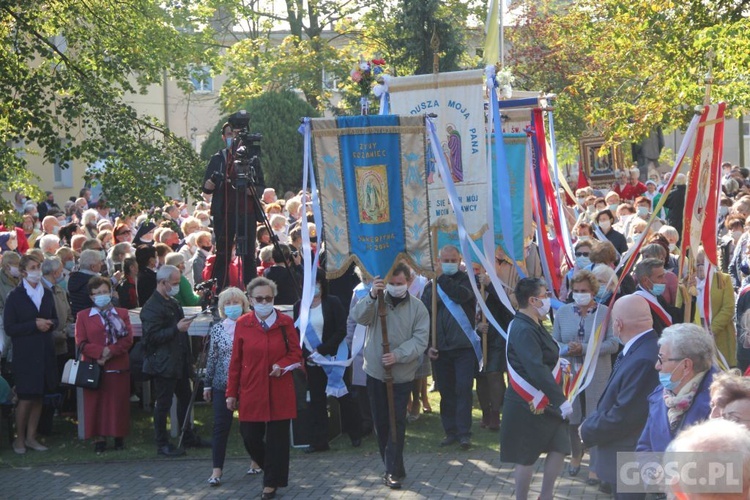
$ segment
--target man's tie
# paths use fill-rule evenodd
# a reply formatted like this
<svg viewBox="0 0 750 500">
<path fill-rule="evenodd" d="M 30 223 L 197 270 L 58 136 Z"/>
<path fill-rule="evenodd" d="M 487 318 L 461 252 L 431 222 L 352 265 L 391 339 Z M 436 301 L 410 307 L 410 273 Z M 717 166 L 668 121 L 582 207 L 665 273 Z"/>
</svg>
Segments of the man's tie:
<svg viewBox="0 0 750 500">
<path fill-rule="evenodd" d="M 260 323 L 262 327 L 265 331 L 268 331 L 269 328 L 267 324 L 264 320 L 260 320 Z"/>
<path fill-rule="evenodd" d="M 618 365 L 620 365 L 623 359 L 624 359 L 624 355 L 622 351 L 617 355 L 613 368 L 613 372 L 617 369 Z"/>
</svg>

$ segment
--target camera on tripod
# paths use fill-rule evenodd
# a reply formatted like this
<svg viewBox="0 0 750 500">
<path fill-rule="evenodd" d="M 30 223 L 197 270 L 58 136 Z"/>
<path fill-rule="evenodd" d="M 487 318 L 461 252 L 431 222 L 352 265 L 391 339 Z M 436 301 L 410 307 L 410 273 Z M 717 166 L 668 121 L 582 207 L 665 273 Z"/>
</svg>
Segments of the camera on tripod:
<svg viewBox="0 0 750 500">
<path fill-rule="evenodd" d="M 211 278 L 211 279 L 198 283 L 194 285 L 194 291 L 198 292 L 205 291 L 209 291 L 213 288 L 217 281 L 216 278 Z"/>
<path fill-rule="evenodd" d="M 249 133 L 248 129 L 249 121 L 249 116 L 245 110 L 240 110 L 229 117 L 228 122 L 237 134 L 238 141 L 234 153 L 234 167 L 240 185 L 244 181 L 254 185 L 257 184 L 256 170 L 260 168 L 261 143 L 262 135 L 258 133 Z"/>
</svg>

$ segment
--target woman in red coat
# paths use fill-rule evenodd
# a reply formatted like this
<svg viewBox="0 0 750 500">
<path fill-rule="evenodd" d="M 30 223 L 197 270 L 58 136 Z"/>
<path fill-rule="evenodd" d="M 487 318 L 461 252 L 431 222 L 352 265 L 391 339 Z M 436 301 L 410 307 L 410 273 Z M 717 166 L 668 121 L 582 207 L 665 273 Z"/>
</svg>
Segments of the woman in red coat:
<svg viewBox="0 0 750 500">
<path fill-rule="evenodd" d="M 94 438 L 96 454 L 106 450 L 106 436 L 114 436 L 114 450 L 120 450 L 124 448 L 123 437 L 129 433 L 130 421 L 130 393 L 129 350 L 133 343 L 133 333 L 127 310 L 113 307 L 111 303 L 111 282 L 106 278 L 94 275 L 87 284 L 88 292 L 95 306 L 81 311 L 77 314 L 75 332 L 76 345 L 83 350 L 84 360 L 97 362 L 102 368 L 99 388 L 95 390 L 84 389 L 84 418 L 85 438 Z"/>
<path fill-rule="evenodd" d="M 301 365 L 302 355 L 299 338 L 291 318 L 274 310 L 273 302 L 277 292 L 275 283 L 265 278 L 259 277 L 251 281 L 247 288 L 254 310 L 242 316 L 237 320 L 232 354 L 229 367 L 226 394 L 227 408 L 233 411 L 239 407 L 240 430 L 245 446 L 252 458 L 264 470 L 264 485 L 262 500 L 275 498 L 277 488 L 287 486 L 289 472 L 290 420 L 297 417 L 296 400 L 291 367 Z"/>
</svg>

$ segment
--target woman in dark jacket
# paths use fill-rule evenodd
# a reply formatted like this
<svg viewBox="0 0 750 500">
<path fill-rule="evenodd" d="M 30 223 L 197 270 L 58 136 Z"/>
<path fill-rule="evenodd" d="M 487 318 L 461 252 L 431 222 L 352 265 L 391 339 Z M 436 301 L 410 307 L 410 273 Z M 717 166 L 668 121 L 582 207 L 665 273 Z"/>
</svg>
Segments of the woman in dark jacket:
<svg viewBox="0 0 750 500">
<path fill-rule="evenodd" d="M 58 379 L 53 335 L 57 322 L 57 316 L 52 292 L 44 288 L 40 282 L 42 276 L 41 267 L 42 259 L 35 254 L 22 256 L 19 265 L 22 281 L 16 288 L 12 290 L 6 300 L 3 319 L 6 333 L 11 339 L 13 348 L 13 356 L 12 367 L 18 403 L 15 413 L 17 436 L 12 446 L 16 454 L 25 454 L 27 447 L 42 452 L 48 449 L 37 441 L 37 429 L 42 409 L 43 395 L 57 387 Z"/>
<path fill-rule="evenodd" d="M 343 430 L 349 434 L 352 446 L 357 447 L 361 445 L 361 417 L 358 404 L 349 392 L 344 382 L 344 367 L 331 367 L 326 370 L 309 358 L 313 352 L 326 356 L 335 356 L 339 360 L 348 359 L 348 347 L 345 341 L 347 312 L 337 297 L 328 294 L 328 283 L 323 271 L 319 270 L 316 275 L 315 294 L 309 314 L 309 321 L 306 333 L 299 335 L 304 338 L 303 355 L 306 361 L 306 367 L 310 397 L 310 431 L 311 441 L 306 453 L 329 450 L 328 439 L 327 395 L 337 397 L 340 406 Z M 300 315 L 300 302 L 294 305 L 295 321 Z"/>
<path fill-rule="evenodd" d="M 515 292 L 519 307 L 508 333 L 507 358 L 510 384 L 505 394 L 501 427 L 501 461 L 515 464 L 516 499 L 526 499 L 536 462 L 542 453 L 547 453 L 540 499 L 549 500 L 553 498 L 554 484 L 563 467 L 565 455 L 570 454 L 571 448 L 567 420 L 573 411 L 553 373 L 559 360 L 559 347 L 541 323 L 549 312 L 550 302 L 544 281 L 534 278 L 524 278 L 518 282 Z M 517 387 L 526 387 L 525 391 L 519 392 Z"/>
</svg>

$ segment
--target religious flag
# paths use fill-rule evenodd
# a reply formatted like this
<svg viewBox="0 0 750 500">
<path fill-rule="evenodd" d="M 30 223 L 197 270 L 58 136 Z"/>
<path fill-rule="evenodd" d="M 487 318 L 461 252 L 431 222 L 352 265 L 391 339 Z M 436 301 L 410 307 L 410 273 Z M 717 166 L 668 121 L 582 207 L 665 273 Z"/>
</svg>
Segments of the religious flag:
<svg viewBox="0 0 750 500">
<path fill-rule="evenodd" d="M 720 167 L 723 148 L 723 136 L 725 103 L 705 106 L 699 122 L 691 168 L 689 174 L 685 201 L 683 238 L 688 240 L 694 253 L 702 243 L 708 261 L 714 266 L 718 266 L 717 233 L 717 224 L 721 185 L 720 178 L 721 172 Z"/>
<path fill-rule="evenodd" d="M 487 17 L 485 25 L 485 35 L 486 35 L 483 54 L 485 64 L 493 65 L 500 60 L 500 50 L 499 9 L 501 8 L 499 0 L 489 0 Z"/>
<path fill-rule="evenodd" d="M 418 274 L 429 275 L 433 272 L 429 230 L 428 195 L 425 164 L 426 148 L 424 116 L 369 115 L 310 120 L 314 151 L 315 175 L 319 188 L 326 255 L 326 273 L 329 278 L 339 277 L 354 262 L 368 275 L 386 277 L 397 260 L 404 259 Z"/>
</svg>

